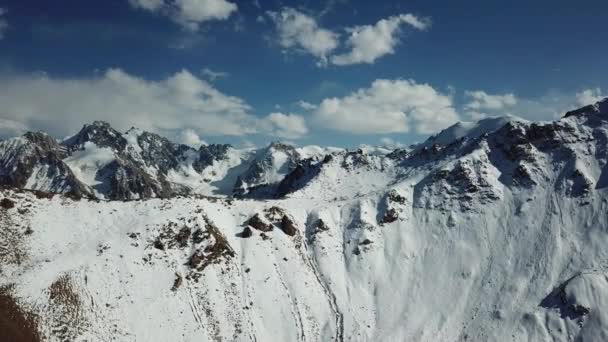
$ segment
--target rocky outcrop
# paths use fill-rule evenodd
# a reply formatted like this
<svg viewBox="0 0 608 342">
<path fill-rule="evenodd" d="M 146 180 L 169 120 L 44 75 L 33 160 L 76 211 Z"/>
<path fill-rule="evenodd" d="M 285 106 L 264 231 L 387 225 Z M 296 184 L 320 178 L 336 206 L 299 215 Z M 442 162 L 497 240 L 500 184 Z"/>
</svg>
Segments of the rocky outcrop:
<svg viewBox="0 0 608 342">
<path fill-rule="evenodd" d="M 280 227 L 281 229 L 286 235 L 291 236 L 295 236 L 298 230 L 294 222 L 288 215 L 284 215 L 281 220 L 281 224 Z"/>
<path fill-rule="evenodd" d="M 273 225 L 266 220 L 262 218 L 260 214 L 256 214 L 250 218 L 245 224 L 259 231 L 264 232 L 269 232 L 273 230 Z"/>
<path fill-rule="evenodd" d="M 75 135 L 62 142 L 61 145 L 67 148 L 70 152 L 83 149 L 86 143 L 90 142 L 101 148 L 106 147 L 110 148 L 116 151 L 124 151 L 127 145 L 127 140 L 123 137 L 121 133 L 112 128 L 109 123 L 102 121 L 96 121 L 91 124 L 87 124 Z"/>
<path fill-rule="evenodd" d="M 300 160 L 300 156 L 294 147 L 289 145 L 278 142 L 273 142 L 266 148 L 259 151 L 254 157 L 248 169 L 238 177 L 234 187 L 233 194 L 238 197 L 270 198 L 274 198 L 277 188 L 286 175 L 292 172 L 297 166 Z"/>
<path fill-rule="evenodd" d="M 214 162 L 223 160 L 227 159 L 227 155 L 229 150 L 233 146 L 226 144 L 212 144 L 210 145 L 204 145 L 199 148 L 198 153 L 198 159 L 193 162 L 193 167 L 196 171 L 200 173 L 204 171 L 207 167 L 212 166 Z"/>
</svg>

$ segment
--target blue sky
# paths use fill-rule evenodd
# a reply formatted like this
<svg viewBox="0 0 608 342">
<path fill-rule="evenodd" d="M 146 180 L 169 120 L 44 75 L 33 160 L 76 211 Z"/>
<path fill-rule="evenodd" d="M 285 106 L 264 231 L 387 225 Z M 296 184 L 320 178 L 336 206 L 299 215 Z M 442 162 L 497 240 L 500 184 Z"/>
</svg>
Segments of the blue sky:
<svg viewBox="0 0 608 342">
<path fill-rule="evenodd" d="M 509 114 L 533 120 L 551 120 L 564 111 L 601 98 L 608 87 L 607 30 L 605 26 L 606 1 L 373 1 L 346 0 L 324 1 L 142 0 L 81 1 L 0 0 L 0 88 L 0 136 L 16 135 L 25 130 L 44 129 L 59 137 L 71 133 L 84 123 L 96 119 L 107 120 L 121 130 L 136 125 L 194 145 L 201 141 L 260 145 L 272 140 L 287 140 L 299 145 L 314 144 L 354 147 L 363 144 L 410 144 L 457 121 Z"/>
</svg>

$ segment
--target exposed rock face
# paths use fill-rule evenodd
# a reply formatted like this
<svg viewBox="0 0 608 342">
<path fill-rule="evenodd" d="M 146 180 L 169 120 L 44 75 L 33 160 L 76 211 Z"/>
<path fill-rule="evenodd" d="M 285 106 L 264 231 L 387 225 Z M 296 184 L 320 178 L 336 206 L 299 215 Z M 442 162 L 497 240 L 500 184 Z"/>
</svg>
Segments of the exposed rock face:
<svg viewBox="0 0 608 342">
<path fill-rule="evenodd" d="M 96 121 L 91 124 L 86 124 L 77 134 L 61 143 L 70 151 L 79 150 L 84 148 L 85 143 L 90 142 L 94 143 L 97 147 L 107 147 L 118 151 L 122 151 L 126 148 L 127 142 L 120 132 L 111 127 L 109 123 L 101 121 Z"/>
<path fill-rule="evenodd" d="M 47 190 L 52 192 L 69 193 L 77 197 L 90 196 L 91 190 L 78 180 L 72 171 L 62 160 L 66 155 L 66 151 L 59 144 L 46 134 L 41 132 L 36 133 L 28 132 L 23 137 L 10 139 L 0 142 L 0 185 L 11 187 L 34 189 L 38 186 L 44 186 Z"/>
<path fill-rule="evenodd" d="M 319 220 L 316 220 L 307 234 L 309 241 L 314 242 L 319 234 L 329 231 L 330 229 L 327 225 L 322 219 L 317 219 Z"/>
<path fill-rule="evenodd" d="M 331 155 L 327 155 L 325 159 L 321 162 L 317 162 L 310 158 L 299 162 L 295 168 L 288 174 L 285 177 L 280 183 L 276 192 L 276 197 L 279 198 L 283 197 L 292 192 L 294 192 L 306 185 L 310 180 L 317 176 L 324 164 L 330 162 L 332 157 Z"/>
<path fill-rule="evenodd" d="M 296 167 L 300 159 L 300 156 L 293 146 L 277 142 L 272 142 L 270 146 L 258 152 L 246 172 L 239 176 L 234 187 L 234 195 L 238 197 L 246 197 L 271 198 L 275 197 L 276 188 L 286 175 L 293 171 Z"/>
<path fill-rule="evenodd" d="M 287 215 L 283 215 L 280 226 L 282 231 L 286 234 L 290 236 L 295 236 L 297 232 L 297 228 L 294 223 L 292 219 Z"/>
<path fill-rule="evenodd" d="M 262 232 L 269 232 L 273 230 L 273 225 L 262 218 L 259 214 L 255 214 L 254 216 L 249 219 L 246 223 L 249 226 L 253 227 L 253 228 Z"/>
<path fill-rule="evenodd" d="M 250 227 L 248 226 L 244 228 L 242 232 L 237 234 L 237 237 L 244 238 L 250 238 L 253 234 L 253 233 Z"/>
<path fill-rule="evenodd" d="M 76 197 L 94 197 L 113 200 L 128 200 L 171 197 L 194 194 L 232 196 L 259 199 L 283 198 L 302 190 L 326 173 L 348 177 L 372 171 L 388 175 L 387 170 L 396 174 L 429 167 L 433 172 L 415 186 L 414 204 L 421 207 L 450 209 L 456 207 L 470 207 L 475 202 L 488 203 L 499 200 L 504 188 L 530 189 L 543 182 L 548 164 L 562 161 L 569 166 L 555 186 L 569 197 L 585 198 L 594 188 L 608 188 L 608 131 L 605 127 L 608 114 L 608 100 L 567 113 L 564 119 L 550 123 L 530 123 L 511 118 L 492 118 L 473 123 L 459 123 L 430 138 L 421 144 L 382 155 L 369 154 L 367 150 L 308 153 L 289 145 L 275 142 L 264 148 L 250 151 L 234 149 L 229 145 L 205 145 L 198 149 L 174 143 L 157 134 L 133 129 L 121 134 L 107 123 L 99 121 L 86 125 L 74 136 L 60 143 L 43 133 L 28 133 L 21 137 L 0 141 L 0 185 L 56 193 L 69 193 Z M 579 160 L 582 153 L 593 153 L 602 169 L 599 178 L 587 172 Z M 449 200 L 434 204 L 425 199 L 430 196 Z M 394 220 L 394 213 L 387 208 L 387 220 Z"/>
<path fill-rule="evenodd" d="M 385 213 L 381 222 L 382 223 L 391 223 L 397 221 L 399 218 L 399 216 L 397 212 L 394 208 L 389 208 Z"/>
<path fill-rule="evenodd" d="M 232 146 L 227 144 L 213 144 L 211 145 L 204 145 L 199 148 L 198 155 L 198 159 L 192 164 L 195 170 L 200 173 L 206 168 L 212 165 L 215 161 L 225 160 L 227 157 L 228 150 L 232 148 Z"/>
<path fill-rule="evenodd" d="M 11 199 L 6 198 L 2 198 L 4 199 L 0 200 L 0 207 L 7 210 L 14 208 L 15 204 L 14 203 Z"/>
<path fill-rule="evenodd" d="M 455 207 L 465 210 L 469 210 L 475 207 L 475 203 L 479 203 L 483 204 L 501 199 L 502 190 L 487 156 L 481 155 L 477 158 L 459 160 L 450 168 L 441 169 L 431 174 L 416 186 L 415 195 L 417 199 L 415 205 L 431 209 L 440 209 L 449 210 Z"/>
<path fill-rule="evenodd" d="M 22 137 L 0 142 L 0 185 L 61 193 L 70 193 L 77 197 L 91 197 L 95 194 L 111 200 L 120 200 L 143 199 L 157 197 L 169 197 L 188 194 L 193 191 L 187 186 L 169 181 L 170 173 L 179 173 L 190 163 L 195 171 L 201 173 L 215 162 L 225 160 L 231 145 L 215 145 L 201 146 L 198 151 L 186 145 L 175 144 L 157 134 L 132 129 L 123 135 L 105 122 L 97 121 L 83 127 L 80 132 L 60 144 L 44 133 L 27 133 Z M 100 150 L 107 151 L 113 157 L 103 164 L 95 165 L 94 185 L 87 186 L 79 179 L 65 162 L 66 158 L 79 154 L 95 153 Z M 87 170 L 92 166 L 84 165 L 82 170 Z"/>
</svg>

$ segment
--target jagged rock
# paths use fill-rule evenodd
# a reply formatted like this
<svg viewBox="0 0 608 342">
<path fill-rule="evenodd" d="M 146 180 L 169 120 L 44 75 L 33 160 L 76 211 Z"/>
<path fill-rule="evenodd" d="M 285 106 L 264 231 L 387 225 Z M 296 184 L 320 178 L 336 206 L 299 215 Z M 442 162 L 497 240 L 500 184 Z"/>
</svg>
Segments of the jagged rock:
<svg viewBox="0 0 608 342">
<path fill-rule="evenodd" d="M 318 233 L 323 232 L 331 230 L 330 229 L 322 219 L 318 219 L 314 227 L 315 234 Z"/>
<path fill-rule="evenodd" d="M 386 224 L 394 222 L 398 220 L 399 218 L 398 212 L 393 208 L 389 208 L 385 213 L 381 221 L 382 224 Z"/>
<path fill-rule="evenodd" d="M 189 259 L 187 263 L 190 267 L 192 269 L 199 272 L 197 276 L 207 267 L 212 264 L 218 263 L 225 259 L 234 257 L 235 253 L 224 236 L 216 226 L 206 217 L 204 217 L 205 221 L 205 232 L 208 236 L 208 244 L 203 248 L 196 249 Z"/>
<path fill-rule="evenodd" d="M 34 191 L 33 192 L 37 199 L 52 199 L 55 195 L 54 193 L 42 191 L 36 190 Z"/>
<path fill-rule="evenodd" d="M 274 206 L 269 208 L 264 211 L 265 215 L 266 218 L 272 222 L 280 222 L 284 215 L 285 215 L 285 211 L 277 206 Z"/>
<path fill-rule="evenodd" d="M 205 235 L 203 231 L 204 230 L 198 229 L 192 234 L 192 242 L 195 244 L 199 244 L 205 240 Z"/>
<path fill-rule="evenodd" d="M 253 228 L 262 232 L 268 232 L 273 230 L 273 225 L 263 220 L 259 214 L 255 214 L 254 216 L 249 219 L 246 223 L 246 225 L 250 226 Z"/>
<path fill-rule="evenodd" d="M 284 215 L 282 218 L 280 227 L 282 231 L 286 234 L 290 236 L 292 236 L 296 235 L 297 231 L 297 229 L 293 221 L 288 215 Z"/>
<path fill-rule="evenodd" d="M 198 250 L 190 256 L 190 258 L 188 262 L 189 267 L 193 269 L 197 269 L 205 259 L 205 255 L 202 251 Z"/>
<path fill-rule="evenodd" d="M 181 249 L 188 245 L 188 240 L 191 234 L 191 230 L 187 227 L 183 227 L 178 233 L 175 237 L 175 239 Z"/>
<path fill-rule="evenodd" d="M 322 219 L 318 219 L 313 225 L 310 230 L 311 231 L 307 232 L 308 238 L 311 242 L 315 241 L 317 237 L 317 235 L 323 232 L 329 231 L 330 229 Z"/>
<path fill-rule="evenodd" d="M 293 171 L 288 174 L 279 184 L 275 198 L 281 198 L 292 192 L 296 191 L 308 183 L 308 182 L 319 174 L 322 165 L 327 162 L 316 163 L 311 159 L 306 159 L 306 160 L 299 162 Z M 324 158 L 330 157 L 330 161 L 332 156 L 328 155 Z"/>
<path fill-rule="evenodd" d="M 181 275 L 177 273 L 175 273 L 176 279 L 175 277 L 174 283 L 171 290 L 173 291 L 177 291 L 181 286 L 183 282 L 183 279 Z"/>
<path fill-rule="evenodd" d="M 248 169 L 237 178 L 234 187 L 233 194 L 238 197 L 275 198 L 276 188 L 285 176 L 294 170 L 300 160 L 300 156 L 294 147 L 289 145 L 278 142 L 273 142 L 265 149 L 258 151 Z M 278 173 L 282 177 L 276 177 Z"/>
<path fill-rule="evenodd" d="M 387 195 L 389 202 L 400 204 L 404 205 L 407 201 L 407 199 L 399 194 L 396 190 L 391 190 Z"/>
<path fill-rule="evenodd" d="M 198 173 L 203 172 L 204 169 L 212 165 L 215 161 L 226 160 L 228 151 L 233 146 L 226 144 L 213 144 L 211 145 L 204 145 L 199 148 L 198 154 L 199 158 L 193 163 L 193 167 Z"/>
<path fill-rule="evenodd" d="M 156 239 L 153 244 L 154 248 L 158 249 L 159 250 L 163 251 L 165 250 L 165 246 L 163 242 L 159 239 Z"/>
<path fill-rule="evenodd" d="M 365 238 L 367 239 L 364 239 L 361 243 L 360 241 L 360 245 L 366 246 L 372 244 L 373 242 L 369 239 Z"/>
<path fill-rule="evenodd" d="M 2 198 L 4 199 L 0 200 L 0 207 L 7 210 L 11 209 L 15 207 L 15 202 L 10 199 L 6 198 Z"/>
<path fill-rule="evenodd" d="M 237 237 L 244 238 L 250 238 L 253 234 L 253 233 L 250 227 L 248 226 L 244 228 L 242 232 L 237 234 Z"/>
<path fill-rule="evenodd" d="M 502 188 L 497 186 L 498 181 L 489 170 L 492 166 L 486 155 L 481 155 L 474 158 L 460 159 L 451 166 L 433 172 L 414 187 L 414 203 L 415 207 L 421 207 L 429 209 L 435 209 L 450 210 L 456 208 L 466 211 L 470 210 L 475 207 L 474 203 L 487 204 L 498 201 L 501 197 L 502 193 Z"/>
<path fill-rule="evenodd" d="M 71 193 L 76 197 L 91 196 L 90 191 L 87 186 L 80 182 L 69 167 L 62 160 L 65 156 L 65 150 L 53 139 L 46 134 L 41 132 L 35 133 L 29 132 L 18 138 L 13 138 L 0 142 L 0 185 L 4 186 L 37 190 L 41 187 L 50 192 Z"/>
<path fill-rule="evenodd" d="M 73 151 L 83 149 L 85 144 L 88 142 L 92 142 L 99 147 L 108 147 L 118 151 L 123 151 L 127 144 L 126 138 L 122 137 L 121 133 L 112 128 L 109 123 L 102 121 L 96 121 L 91 124 L 84 125 L 82 129 L 77 134 L 61 143 L 70 151 Z"/>
<path fill-rule="evenodd" d="M 515 184 L 523 185 L 528 186 L 534 185 L 536 184 L 529 169 L 526 165 L 522 164 L 519 164 L 516 168 L 513 177 Z"/>
</svg>

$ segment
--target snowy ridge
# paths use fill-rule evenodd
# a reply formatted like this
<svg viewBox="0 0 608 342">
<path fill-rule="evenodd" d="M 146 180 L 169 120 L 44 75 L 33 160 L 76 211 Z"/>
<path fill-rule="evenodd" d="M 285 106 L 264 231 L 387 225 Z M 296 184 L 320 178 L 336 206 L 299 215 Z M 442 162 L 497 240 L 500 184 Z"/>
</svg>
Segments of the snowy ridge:
<svg viewBox="0 0 608 342">
<path fill-rule="evenodd" d="M 310 148 L 313 154 L 277 144 L 261 150 L 239 151 L 231 148 L 199 151 L 188 148 L 168 174 L 162 171 L 170 158 L 157 156 L 180 147 L 154 139 L 155 153 L 138 153 L 145 160 L 163 159 L 163 163 L 148 163 L 157 179 L 177 184 L 173 172 L 187 169 L 201 177 L 196 164 L 210 154 L 216 179 L 205 183 L 231 192 L 233 184 L 219 180 L 238 177 L 282 196 L 257 200 L 197 195 L 129 201 L 101 201 L 7 189 L 0 191 L 0 289 L 18 302 L 22 312 L 35 316 L 35 328 L 44 340 L 209 341 L 602 341 L 608 334 L 605 304 L 608 293 L 608 136 L 608 111 L 604 101 L 547 124 L 510 120 L 494 125 L 468 125 L 465 130 L 433 137 L 422 147 L 387 154 Z M 90 160 L 72 152 L 68 160 L 75 165 L 108 162 L 99 145 Z"/>
</svg>

